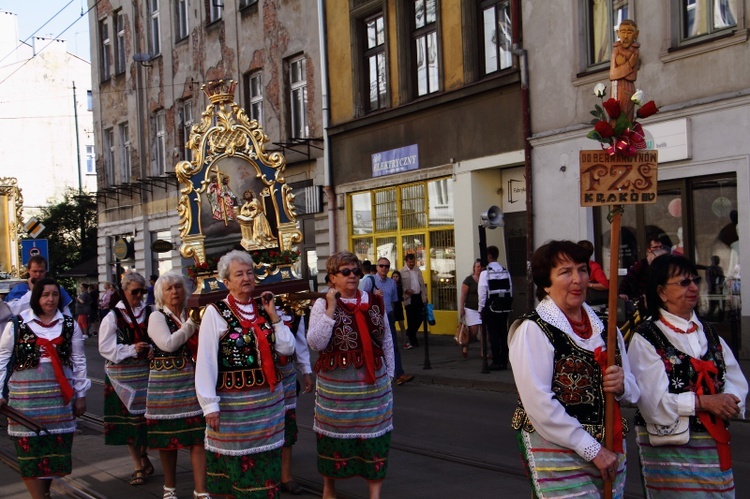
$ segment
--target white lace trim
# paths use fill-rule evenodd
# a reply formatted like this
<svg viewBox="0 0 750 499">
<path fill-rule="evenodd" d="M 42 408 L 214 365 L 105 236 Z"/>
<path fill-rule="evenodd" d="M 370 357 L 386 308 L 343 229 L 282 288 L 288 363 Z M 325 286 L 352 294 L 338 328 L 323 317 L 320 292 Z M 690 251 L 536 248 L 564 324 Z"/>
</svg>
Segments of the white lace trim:
<svg viewBox="0 0 750 499">
<path fill-rule="evenodd" d="M 215 447 L 206 442 L 205 445 L 205 449 L 222 455 L 237 456 L 256 454 L 283 447 L 284 439 L 264 446 L 247 449 L 233 450 L 229 450 Z"/>
<path fill-rule="evenodd" d="M 147 419 L 160 420 L 167 420 L 178 419 L 196 416 L 204 414 L 202 410 L 191 411 L 191 412 L 175 414 L 150 414 L 146 411 L 145 416 Z"/>
<path fill-rule="evenodd" d="M 595 442 L 585 448 L 583 452 L 583 459 L 588 462 L 592 461 L 600 451 L 602 447 L 598 442 Z"/>
<path fill-rule="evenodd" d="M 323 430 L 316 425 L 318 424 L 314 424 L 313 430 L 315 432 L 331 438 L 352 439 L 361 438 L 366 439 L 370 439 L 380 437 L 393 430 L 393 426 L 394 425 L 390 424 L 384 429 L 374 433 L 359 433 L 345 434 L 339 433 Z"/>
<path fill-rule="evenodd" d="M 575 334 L 570 324 L 564 314 L 548 295 L 539 303 L 536 309 L 542 319 L 552 325 L 569 335 L 574 336 Z M 583 310 L 588 315 L 592 328 L 592 338 L 599 336 L 604 329 L 604 325 L 594 311 L 590 308 L 588 304 L 583 303 Z"/>
<path fill-rule="evenodd" d="M 34 437 L 46 434 L 59 434 L 72 433 L 76 431 L 76 425 L 70 428 L 54 429 L 44 432 L 39 435 L 33 431 L 25 431 L 21 432 L 8 429 L 8 435 L 12 437 Z"/>
</svg>

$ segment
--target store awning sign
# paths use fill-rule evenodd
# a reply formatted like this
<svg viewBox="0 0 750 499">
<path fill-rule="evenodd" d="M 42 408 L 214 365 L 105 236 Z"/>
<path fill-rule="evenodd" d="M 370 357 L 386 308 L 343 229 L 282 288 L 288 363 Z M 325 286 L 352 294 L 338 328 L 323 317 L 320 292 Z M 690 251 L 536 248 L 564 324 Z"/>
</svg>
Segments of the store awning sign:
<svg viewBox="0 0 750 499">
<path fill-rule="evenodd" d="M 407 146 L 377 153 L 371 155 L 372 165 L 372 173 L 373 177 L 383 176 L 418 169 L 419 165 L 418 148 L 417 144 Z"/>
</svg>

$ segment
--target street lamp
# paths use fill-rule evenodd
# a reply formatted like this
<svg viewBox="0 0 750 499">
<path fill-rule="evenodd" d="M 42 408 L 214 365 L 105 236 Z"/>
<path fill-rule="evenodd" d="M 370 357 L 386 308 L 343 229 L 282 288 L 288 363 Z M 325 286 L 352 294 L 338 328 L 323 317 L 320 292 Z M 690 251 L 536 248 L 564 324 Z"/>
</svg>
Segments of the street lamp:
<svg viewBox="0 0 750 499">
<path fill-rule="evenodd" d="M 479 239 L 480 259 L 483 267 L 487 267 L 487 257 L 486 228 L 493 229 L 500 227 L 504 227 L 504 215 L 501 209 L 494 205 L 489 207 L 487 211 L 483 212 L 480 216 L 481 223 L 478 227 Z M 486 319 L 482 315 L 482 368 L 481 373 L 490 373 L 487 357 L 488 343 L 488 334 L 486 324 Z"/>
</svg>

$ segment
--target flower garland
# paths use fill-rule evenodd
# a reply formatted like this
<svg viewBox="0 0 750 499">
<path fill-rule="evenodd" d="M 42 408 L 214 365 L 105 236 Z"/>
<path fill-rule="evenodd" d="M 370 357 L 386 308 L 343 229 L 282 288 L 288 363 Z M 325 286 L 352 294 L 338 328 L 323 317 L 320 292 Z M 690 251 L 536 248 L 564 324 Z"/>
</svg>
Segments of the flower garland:
<svg viewBox="0 0 750 499">
<path fill-rule="evenodd" d="M 258 250 L 250 251 L 249 253 L 255 264 L 267 264 L 271 265 L 288 264 L 294 264 L 300 257 L 300 251 L 296 250 L 262 249 L 264 250 Z"/>
<path fill-rule="evenodd" d="M 186 269 L 189 277 L 194 278 L 199 274 L 214 273 L 217 269 L 220 258 L 218 257 L 209 257 L 206 261 L 199 264 L 188 266 Z"/>
<path fill-rule="evenodd" d="M 627 115 L 632 109 L 622 109 L 621 104 L 614 98 L 604 99 L 606 92 L 606 86 L 599 82 L 594 89 L 594 95 L 602 101 L 601 106 L 597 104 L 591 113 L 595 118 L 592 122 L 594 129 L 589 132 L 587 137 L 602 143 L 602 148 L 611 156 L 618 154 L 630 157 L 636 156 L 638 150 L 647 148 L 645 137 L 641 124 L 636 122 L 637 118 L 645 119 L 659 111 L 653 100 L 641 105 L 645 93 L 641 90 L 637 90 L 630 99 L 634 106 L 639 106 L 631 123 Z"/>
</svg>

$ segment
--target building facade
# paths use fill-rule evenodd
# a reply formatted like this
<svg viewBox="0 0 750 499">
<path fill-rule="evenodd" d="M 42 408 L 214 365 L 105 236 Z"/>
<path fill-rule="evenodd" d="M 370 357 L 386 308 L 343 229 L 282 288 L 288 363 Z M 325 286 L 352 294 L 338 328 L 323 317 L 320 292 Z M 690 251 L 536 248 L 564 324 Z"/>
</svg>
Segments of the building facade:
<svg viewBox="0 0 750 499">
<path fill-rule="evenodd" d="M 316 213 L 322 212 L 322 178 L 318 178 L 323 155 L 318 17 L 315 2 L 236 0 L 210 3 L 196 0 L 91 1 L 92 75 L 94 81 L 95 127 L 99 153 L 96 160 L 99 177 L 99 280 L 116 280 L 123 269 L 133 269 L 147 276 L 193 264 L 180 256 L 177 204 L 180 192 L 174 172 L 176 162 L 192 159 L 186 145 L 192 127 L 210 103 L 201 88 L 208 80 L 232 79 L 239 83 L 235 101 L 242 106 L 250 118 L 258 120 L 273 146 L 266 149 L 282 151 L 287 161 L 286 182 L 296 190 L 300 222 L 305 238 L 301 249 L 303 274 L 316 282 L 317 250 L 326 247 L 326 232 L 319 237 L 315 228 Z M 206 242 L 207 254 L 220 253 L 228 248 L 212 246 L 210 238 Z"/>
<path fill-rule="evenodd" d="M 336 191 L 335 240 L 338 248 L 350 248 L 362 259 L 390 258 L 392 269 L 404 267 L 404 255 L 414 253 L 428 288 L 428 298 L 435 305 L 437 324 L 431 331 L 444 334 L 455 331 L 461 283 L 471 272 L 474 260 L 479 257 L 478 234 L 481 213 L 495 204 L 506 209 L 504 230 L 488 231 L 488 244 L 496 244 L 518 283 L 516 303 L 523 304 L 525 265 L 525 228 L 524 137 L 522 125 L 521 71 L 511 50 L 514 19 L 509 1 L 416 0 L 407 2 L 391 0 L 325 1 L 325 32 L 330 92 L 330 124 L 328 132 L 332 182 Z M 517 204 L 505 203 L 514 188 Z"/>
<path fill-rule="evenodd" d="M 609 76 L 611 49 L 620 20 L 630 18 L 638 24 L 641 62 L 636 83 L 660 109 L 659 113 L 642 121 L 649 145 L 659 151 L 657 204 L 627 205 L 622 220 L 619 272 L 622 276 L 633 262 L 644 257 L 649 238 L 655 236 L 672 249 L 692 259 L 698 265 L 702 276 L 700 314 L 715 324 L 723 336 L 746 358 L 750 353 L 750 307 L 741 303 L 740 268 L 750 266 L 748 252 L 740 253 L 740 235 L 749 233 L 750 181 L 749 170 L 750 144 L 745 138 L 750 112 L 750 68 L 741 62 L 750 57 L 747 26 L 750 4 L 747 0 L 643 2 L 628 0 L 577 0 L 573 2 L 549 2 L 541 9 L 535 2 L 523 1 L 524 25 L 531 78 L 534 213 L 534 239 L 540 243 L 551 238 L 588 239 L 595 243 L 597 259 L 609 270 L 609 226 L 606 209 L 579 207 L 579 150 L 599 148 L 599 144 L 586 138 L 593 108 L 599 101 L 593 95 L 594 84 L 601 82 L 610 87 Z M 718 264 L 724 277 L 708 283 L 709 267 Z"/>
<path fill-rule="evenodd" d="M 0 172 L 0 177 L 16 177 L 24 199 L 24 219 L 37 215 L 39 208 L 61 198 L 68 188 L 84 194 L 94 194 L 97 190 L 91 87 L 91 63 L 67 51 L 65 40 L 43 37 L 32 37 L 28 43 L 19 40 L 17 14 L 0 10 L 0 52 L 3 58 L 0 69 L 0 135 L 4 138 L 0 147 L 4 160 Z"/>
</svg>

